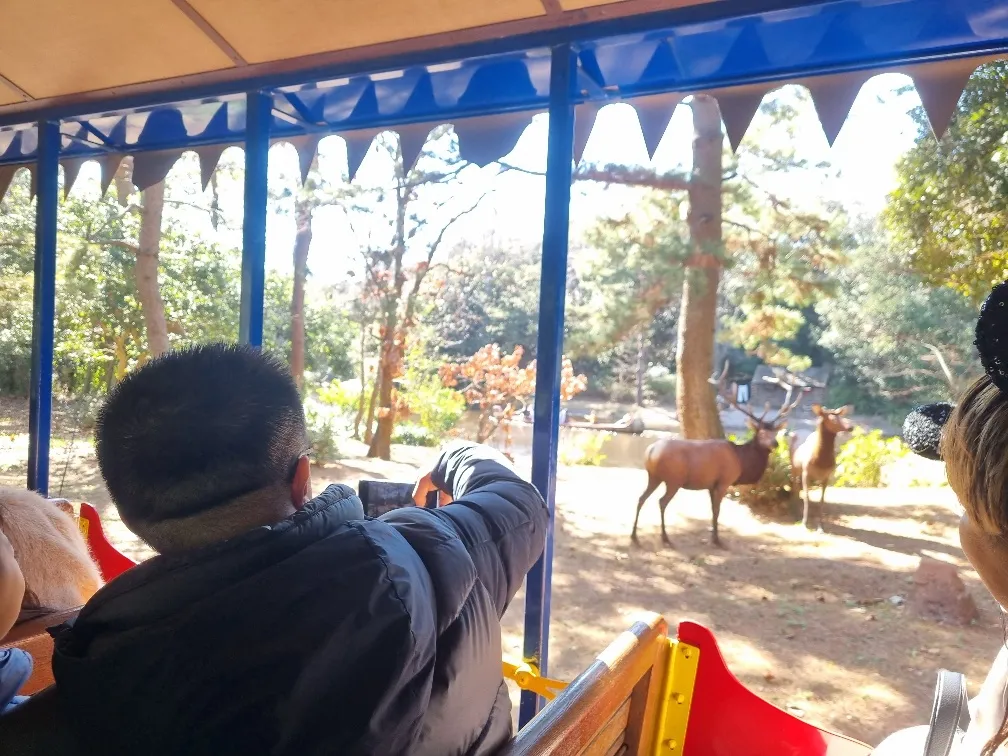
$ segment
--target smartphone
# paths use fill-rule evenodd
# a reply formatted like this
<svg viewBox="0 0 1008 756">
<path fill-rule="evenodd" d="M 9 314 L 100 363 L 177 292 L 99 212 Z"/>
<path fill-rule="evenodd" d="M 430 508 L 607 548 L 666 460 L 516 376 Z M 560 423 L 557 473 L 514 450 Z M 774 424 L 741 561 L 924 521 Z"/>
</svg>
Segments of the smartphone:
<svg viewBox="0 0 1008 756">
<path fill-rule="evenodd" d="M 403 507 L 414 506 L 412 495 L 415 484 L 373 480 L 360 480 L 358 486 L 358 494 L 364 506 L 365 514 L 370 517 L 377 517 L 389 511 Z M 428 494 L 425 504 L 425 508 L 437 508 L 438 491 L 433 491 Z"/>
</svg>

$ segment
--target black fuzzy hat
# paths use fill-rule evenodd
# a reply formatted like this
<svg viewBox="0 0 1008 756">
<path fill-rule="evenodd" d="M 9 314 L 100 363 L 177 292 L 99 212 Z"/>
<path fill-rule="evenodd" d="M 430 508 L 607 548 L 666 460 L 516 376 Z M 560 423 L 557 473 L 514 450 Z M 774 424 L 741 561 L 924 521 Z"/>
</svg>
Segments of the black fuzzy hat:
<svg viewBox="0 0 1008 756">
<path fill-rule="evenodd" d="M 981 307 L 975 331 L 975 344 L 984 370 L 996 387 L 1008 395 L 1008 303 L 1008 281 L 997 284 L 987 297 Z M 940 445 L 942 429 L 954 409 L 954 405 L 943 402 L 916 407 L 905 419 L 902 432 L 904 441 L 913 452 L 928 459 L 940 460 Z"/>
</svg>

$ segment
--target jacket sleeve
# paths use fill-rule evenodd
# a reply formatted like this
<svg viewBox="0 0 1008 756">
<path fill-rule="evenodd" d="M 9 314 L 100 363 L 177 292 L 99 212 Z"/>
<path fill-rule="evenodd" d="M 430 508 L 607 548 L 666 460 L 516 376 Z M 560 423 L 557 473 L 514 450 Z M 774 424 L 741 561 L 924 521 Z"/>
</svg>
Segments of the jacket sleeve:
<svg viewBox="0 0 1008 756">
<path fill-rule="evenodd" d="M 452 494 L 454 501 L 434 513 L 455 530 L 472 558 L 479 577 L 489 591 L 500 618 L 520 587 L 526 574 L 544 550 L 549 519 L 546 503 L 532 484 L 519 477 L 505 457 L 491 448 L 469 442 L 457 442 L 444 449 L 433 470 L 432 480 L 441 489 Z"/>
</svg>

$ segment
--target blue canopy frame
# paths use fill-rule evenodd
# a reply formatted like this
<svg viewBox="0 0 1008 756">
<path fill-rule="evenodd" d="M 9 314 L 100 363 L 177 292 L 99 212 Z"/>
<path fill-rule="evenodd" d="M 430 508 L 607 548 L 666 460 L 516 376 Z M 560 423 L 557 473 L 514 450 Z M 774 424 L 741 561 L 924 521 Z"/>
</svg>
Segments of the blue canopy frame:
<svg viewBox="0 0 1008 756">
<path fill-rule="evenodd" d="M 669 93 L 708 92 L 752 97 L 742 132 L 764 93 L 778 83 L 827 81 L 829 77 L 999 56 L 1008 51 L 1008 0 L 843 0 L 792 2 L 724 0 L 703 5 L 399 56 L 151 92 L 132 92 L 118 98 L 0 108 L 0 198 L 16 165 L 33 170 L 37 201 L 28 486 L 45 494 L 48 488 L 59 170 L 62 161 L 68 186 L 83 160 L 117 160 L 129 153 L 146 168 L 134 170 L 135 181 L 152 184 L 163 178 L 180 150 L 205 149 L 213 166 L 225 146 L 237 143 L 245 148 L 245 186 L 240 331 L 242 341 L 258 345 L 262 342 L 268 149 L 272 139 L 316 144 L 323 134 L 369 137 L 384 128 L 414 129 L 423 138 L 433 124 L 454 122 L 464 158 L 483 164 L 509 152 L 533 112 L 549 112 L 549 124 L 533 443 L 533 480 L 554 511 L 559 422 L 559 380 L 564 324 L 571 169 L 597 109 L 606 103 Z M 551 526 L 546 553 L 527 576 L 524 657 L 547 673 L 553 535 Z M 849 96 L 838 123 L 827 124 L 830 90 L 815 102 L 832 142 L 857 90 Z M 519 722 L 526 723 L 541 705 L 536 695 L 523 692 Z M 731 124 L 722 100 L 727 129 L 735 144 L 742 134 Z"/>
</svg>

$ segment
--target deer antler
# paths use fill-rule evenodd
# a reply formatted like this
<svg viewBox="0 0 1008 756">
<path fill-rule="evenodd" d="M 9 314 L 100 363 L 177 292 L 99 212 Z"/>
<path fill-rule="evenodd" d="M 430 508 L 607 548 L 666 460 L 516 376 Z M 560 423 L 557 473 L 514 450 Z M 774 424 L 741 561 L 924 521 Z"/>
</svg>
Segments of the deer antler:
<svg viewBox="0 0 1008 756">
<path fill-rule="evenodd" d="M 724 385 L 729 369 L 729 361 L 726 360 L 723 368 L 720 374 L 715 380 L 713 374 L 708 382 L 715 386 L 718 394 L 728 405 L 742 413 L 748 417 L 759 426 L 763 425 L 763 418 L 769 410 L 769 404 L 766 408 L 762 416 L 758 417 L 750 411 L 737 403 L 737 398 L 725 391 Z"/>
<path fill-rule="evenodd" d="M 801 386 L 796 399 L 792 400 L 792 396 L 794 388 L 792 384 L 778 381 L 779 385 L 785 386 L 786 390 L 785 398 L 780 409 L 772 420 L 766 424 L 776 426 L 792 412 L 798 405 L 805 394 L 812 390 L 810 386 Z"/>
</svg>

